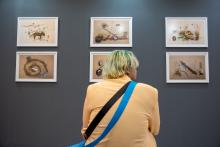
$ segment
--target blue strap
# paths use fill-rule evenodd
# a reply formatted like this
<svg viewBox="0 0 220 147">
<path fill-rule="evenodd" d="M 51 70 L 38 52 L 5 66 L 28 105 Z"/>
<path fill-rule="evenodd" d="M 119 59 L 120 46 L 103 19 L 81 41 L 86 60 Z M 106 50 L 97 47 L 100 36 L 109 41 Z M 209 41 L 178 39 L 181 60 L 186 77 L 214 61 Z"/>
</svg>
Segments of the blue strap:
<svg viewBox="0 0 220 147">
<path fill-rule="evenodd" d="M 129 84 L 129 85 L 118 107 L 111 120 L 101 135 L 95 140 L 89 144 L 84 146 L 87 147 L 93 147 L 101 141 L 111 130 L 117 122 L 118 121 L 126 106 L 130 98 L 135 87 L 137 83 L 133 81 Z"/>
</svg>

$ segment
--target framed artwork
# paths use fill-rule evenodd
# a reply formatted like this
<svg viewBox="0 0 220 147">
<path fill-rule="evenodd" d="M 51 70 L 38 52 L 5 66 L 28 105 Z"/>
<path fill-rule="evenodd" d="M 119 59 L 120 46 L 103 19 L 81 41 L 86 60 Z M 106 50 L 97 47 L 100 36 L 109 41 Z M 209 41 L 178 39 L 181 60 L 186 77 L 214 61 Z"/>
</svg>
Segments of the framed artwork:
<svg viewBox="0 0 220 147">
<path fill-rule="evenodd" d="M 167 52 L 166 54 L 167 82 L 168 83 L 209 83 L 209 67 L 208 52 Z"/>
<path fill-rule="evenodd" d="M 208 47 L 208 32 L 207 17 L 167 17 L 165 18 L 166 34 L 166 47 Z"/>
<path fill-rule="evenodd" d="M 91 83 L 92 82 L 98 82 L 102 80 L 102 73 L 104 64 L 107 58 L 107 56 L 112 52 L 90 52 L 90 79 L 89 77 Z"/>
<path fill-rule="evenodd" d="M 132 17 L 91 17 L 90 30 L 90 47 L 132 47 Z"/>
<path fill-rule="evenodd" d="M 54 47 L 52 46 L 57 46 L 58 38 L 58 17 L 18 17 L 17 32 L 17 46 L 24 46 L 22 47 L 29 46 L 34 47 L 45 46 L 50 47 L 48 46 Z"/>
<path fill-rule="evenodd" d="M 57 52 L 17 52 L 16 55 L 16 82 L 56 82 L 57 80 Z"/>
</svg>

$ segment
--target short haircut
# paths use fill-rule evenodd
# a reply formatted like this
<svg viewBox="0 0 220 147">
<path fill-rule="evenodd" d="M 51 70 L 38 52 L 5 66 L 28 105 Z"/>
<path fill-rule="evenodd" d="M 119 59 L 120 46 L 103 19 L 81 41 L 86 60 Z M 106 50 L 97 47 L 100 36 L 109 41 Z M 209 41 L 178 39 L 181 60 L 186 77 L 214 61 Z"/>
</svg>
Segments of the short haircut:
<svg viewBox="0 0 220 147">
<path fill-rule="evenodd" d="M 133 53 L 133 52 L 126 50 L 114 50 L 108 57 L 105 63 L 104 62 L 103 73 L 103 78 L 106 79 L 115 79 L 121 77 L 125 75 L 130 71 L 128 70 L 136 69 L 139 65 L 139 63 L 136 57 Z"/>
</svg>

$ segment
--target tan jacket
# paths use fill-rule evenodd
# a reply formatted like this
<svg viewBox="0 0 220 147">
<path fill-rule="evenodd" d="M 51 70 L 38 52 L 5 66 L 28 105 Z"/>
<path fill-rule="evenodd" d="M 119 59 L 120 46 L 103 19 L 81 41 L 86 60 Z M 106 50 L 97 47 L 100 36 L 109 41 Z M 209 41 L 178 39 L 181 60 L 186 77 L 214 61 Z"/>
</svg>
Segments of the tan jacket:
<svg viewBox="0 0 220 147">
<path fill-rule="evenodd" d="M 149 85 L 141 83 L 138 83 L 134 90 L 129 102 L 124 111 L 121 117 L 117 123 L 114 127 L 109 133 L 96 147 L 157 147 L 156 142 L 154 136 L 159 133 L 160 124 L 160 120 L 158 102 L 158 90 Z M 87 92 L 84 104 L 83 117 L 83 122 L 82 133 L 84 133 L 89 124 L 93 120 L 96 115 L 111 97 L 126 83 L 131 80 L 128 76 L 124 76 L 124 77 L 116 79 L 108 79 L 98 83 L 92 84 L 88 86 Z M 88 143 L 97 138 L 102 132 L 105 128 L 112 117 L 121 99 L 120 98 L 113 106 L 105 116 L 102 120 L 89 138 L 87 142 Z"/>
</svg>

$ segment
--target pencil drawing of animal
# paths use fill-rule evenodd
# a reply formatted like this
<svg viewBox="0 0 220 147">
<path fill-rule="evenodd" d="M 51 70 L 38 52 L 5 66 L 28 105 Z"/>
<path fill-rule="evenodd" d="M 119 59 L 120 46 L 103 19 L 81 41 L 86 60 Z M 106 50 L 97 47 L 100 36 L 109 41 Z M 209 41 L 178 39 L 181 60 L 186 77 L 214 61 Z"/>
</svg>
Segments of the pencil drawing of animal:
<svg viewBox="0 0 220 147">
<path fill-rule="evenodd" d="M 46 36 L 45 35 L 45 32 L 41 31 L 37 31 L 35 32 L 34 32 L 30 35 L 35 38 L 34 39 L 35 41 L 36 37 L 38 37 L 41 41 L 42 37 Z"/>
</svg>

